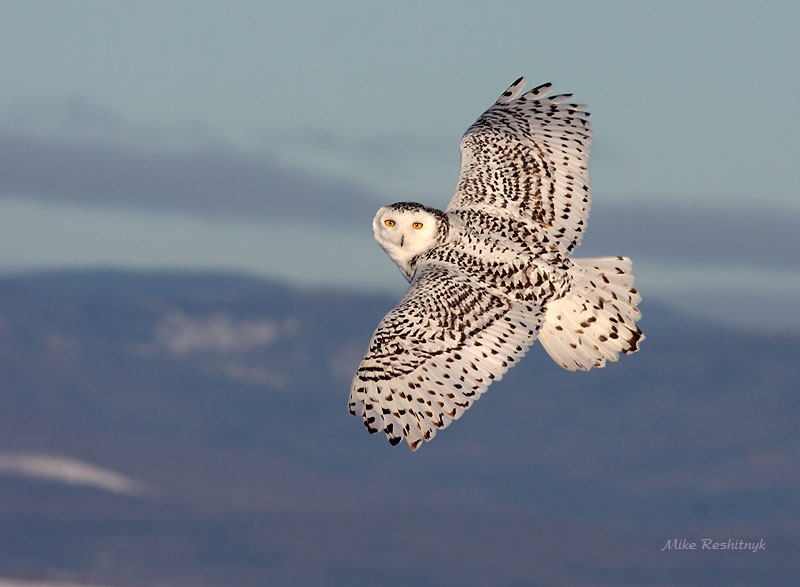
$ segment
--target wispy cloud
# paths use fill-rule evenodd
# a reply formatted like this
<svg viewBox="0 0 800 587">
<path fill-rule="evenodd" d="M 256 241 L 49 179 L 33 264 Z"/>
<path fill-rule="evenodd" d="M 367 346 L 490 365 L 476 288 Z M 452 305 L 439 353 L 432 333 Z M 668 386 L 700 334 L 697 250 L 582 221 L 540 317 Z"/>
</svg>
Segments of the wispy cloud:
<svg viewBox="0 0 800 587">
<path fill-rule="evenodd" d="M 44 454 L 18 453 L 0 453 L 0 474 L 19 476 L 40 479 L 53 482 L 93 487 L 114 493 L 136 496 L 142 494 L 145 490 L 144 486 L 138 482 L 124 475 L 76 459 Z"/>
</svg>

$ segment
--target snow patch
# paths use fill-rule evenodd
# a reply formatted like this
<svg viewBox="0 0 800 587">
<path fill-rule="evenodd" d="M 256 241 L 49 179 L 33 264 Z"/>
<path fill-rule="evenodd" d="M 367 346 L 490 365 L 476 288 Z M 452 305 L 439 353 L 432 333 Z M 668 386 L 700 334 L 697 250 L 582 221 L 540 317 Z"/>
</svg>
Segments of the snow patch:
<svg viewBox="0 0 800 587">
<path fill-rule="evenodd" d="M 81 583 L 70 581 L 31 580 L 8 578 L 0 578 L 0 587 L 103 587 L 98 584 Z"/>
<path fill-rule="evenodd" d="M 0 453 L 0 474 L 30 477 L 73 485 L 80 485 L 93 487 L 114 493 L 134 496 L 144 494 L 145 487 L 138 482 L 124 475 L 79 460 L 52 455 L 23 453 Z"/>
<path fill-rule="evenodd" d="M 197 353 L 212 352 L 230 354 L 245 352 L 255 348 L 266 347 L 272 344 L 282 337 L 296 333 L 298 329 L 297 322 L 289 319 L 278 322 L 270 318 L 252 319 L 235 318 L 225 313 L 220 313 L 202 317 L 189 316 L 179 311 L 174 311 L 167 314 L 159 323 L 156 330 L 157 343 L 175 356 L 183 356 Z"/>
</svg>

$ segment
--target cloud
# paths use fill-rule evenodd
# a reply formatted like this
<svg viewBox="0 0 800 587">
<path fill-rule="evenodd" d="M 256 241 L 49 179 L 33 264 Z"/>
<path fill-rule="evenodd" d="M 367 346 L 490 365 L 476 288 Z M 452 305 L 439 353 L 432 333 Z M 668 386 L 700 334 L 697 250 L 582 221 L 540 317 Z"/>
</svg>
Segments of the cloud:
<svg viewBox="0 0 800 587">
<path fill-rule="evenodd" d="M 800 214 L 753 207 L 749 209 L 693 207 L 679 204 L 649 203 L 634 204 L 595 202 L 589 222 L 585 242 L 587 246 L 576 254 L 622 255 L 634 257 L 638 255 L 673 263 L 710 264 L 723 264 L 731 266 L 753 266 L 761 268 L 785 268 L 800 269 L 800 259 L 796 253 L 800 248 L 800 233 L 796 228 L 800 222 Z"/>
<path fill-rule="evenodd" d="M 100 138 L 72 137 L 49 137 L 0 127 L 0 196 L 32 196 L 53 201 L 132 206 L 147 209 L 180 211 L 212 216 L 251 217 L 324 223 L 335 222 L 350 224 L 368 222 L 381 201 L 356 184 L 286 167 L 269 155 L 248 153 L 219 141 L 208 141 L 204 146 L 169 150 Z"/>
<path fill-rule="evenodd" d="M 461 137 L 456 133 L 432 133 L 422 134 L 409 131 L 379 131 L 367 136 L 344 136 L 328 130 L 308 128 L 302 128 L 289 131 L 275 132 L 263 137 L 264 142 L 280 148 L 302 152 L 316 152 L 338 156 L 345 160 L 355 160 L 390 171 L 397 170 L 398 163 L 403 166 L 411 162 L 419 164 L 427 160 L 441 161 L 445 155 L 458 155 L 458 143 Z"/>
<path fill-rule="evenodd" d="M 350 168 L 351 181 L 284 165 L 274 156 L 234 147 L 208 131 L 189 132 L 186 127 L 158 128 L 132 125 L 115 112 L 86 101 L 73 99 L 16 108 L 22 124 L 6 119 L 5 127 L 0 126 L 0 197 L 32 196 L 42 200 L 189 213 L 204 217 L 257 218 L 341 228 L 368 227 L 376 207 L 396 198 L 365 187 L 364 173 Z M 620 254 L 670 262 L 797 269 L 800 238 L 796 229 L 800 214 L 759 208 L 725 207 L 698 199 L 697 207 L 644 194 L 639 204 L 596 198 L 589 223 L 585 247 L 579 254 Z M 435 154 L 442 150 L 443 137 L 403 135 L 356 139 L 300 128 L 296 133 L 275 133 L 268 145 L 284 154 L 322 150 L 350 160 L 365 161 L 388 177 L 384 191 L 392 185 L 399 193 L 410 186 L 444 185 L 433 171 L 444 165 Z M 58 136 L 49 135 L 31 123 L 37 113 L 60 129 Z M 177 137 L 191 137 L 192 143 L 181 142 Z M 414 155 L 423 152 L 424 163 Z M 392 169 L 402 177 L 392 177 Z"/>
<path fill-rule="evenodd" d="M 144 486 L 132 479 L 121 474 L 74 459 L 50 455 L 18 453 L 0 453 L 0 474 L 14 475 L 64 483 L 71 485 L 79 485 L 92 487 L 115 493 L 134 496 L 144 493 Z"/>
</svg>

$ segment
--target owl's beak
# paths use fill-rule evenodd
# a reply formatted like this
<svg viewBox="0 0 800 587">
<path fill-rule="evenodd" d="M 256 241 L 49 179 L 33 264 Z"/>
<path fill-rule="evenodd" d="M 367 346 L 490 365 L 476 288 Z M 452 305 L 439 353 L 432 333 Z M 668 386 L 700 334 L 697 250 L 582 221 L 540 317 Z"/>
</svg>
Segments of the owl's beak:
<svg viewBox="0 0 800 587">
<path fill-rule="evenodd" d="M 404 242 L 404 235 L 401 235 L 401 239 L 400 246 L 402 249 Z"/>
</svg>

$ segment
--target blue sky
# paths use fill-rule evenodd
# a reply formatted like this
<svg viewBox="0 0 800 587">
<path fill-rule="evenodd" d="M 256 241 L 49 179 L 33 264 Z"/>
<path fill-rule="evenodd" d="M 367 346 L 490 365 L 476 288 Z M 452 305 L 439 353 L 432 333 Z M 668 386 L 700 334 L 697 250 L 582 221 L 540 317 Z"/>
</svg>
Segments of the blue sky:
<svg viewBox="0 0 800 587">
<path fill-rule="evenodd" d="M 798 73 L 800 5 L 796 2 L 587 2 L 223 3 L 195 2 L 0 2 L 0 156 L 0 271 L 72 266 L 180 267 L 238 270 L 309 284 L 348 284 L 401 291 L 405 281 L 372 240 L 370 220 L 376 208 L 388 202 L 412 199 L 444 208 L 456 183 L 459 136 L 513 79 L 524 73 L 532 86 L 547 80 L 589 105 L 596 135 L 591 170 L 594 202 L 587 237 L 579 255 L 622 254 L 633 256 L 641 290 L 698 313 L 783 324 L 800 291 L 797 226 L 800 210 L 794 171 L 800 156 L 800 77 Z"/>
</svg>

